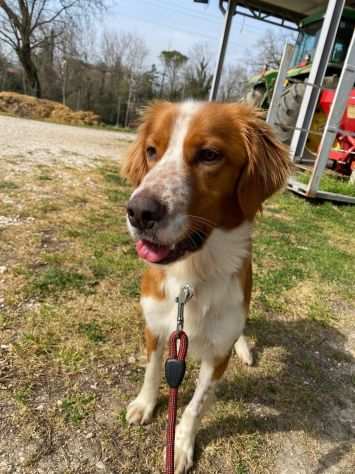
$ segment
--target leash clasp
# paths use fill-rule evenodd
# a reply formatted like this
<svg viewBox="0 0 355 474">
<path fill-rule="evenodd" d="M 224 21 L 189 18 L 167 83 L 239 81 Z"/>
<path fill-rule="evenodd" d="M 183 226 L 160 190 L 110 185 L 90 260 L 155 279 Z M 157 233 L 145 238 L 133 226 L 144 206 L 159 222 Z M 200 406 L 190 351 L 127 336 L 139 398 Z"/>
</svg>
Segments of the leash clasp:
<svg viewBox="0 0 355 474">
<path fill-rule="evenodd" d="M 177 331 L 178 335 L 183 329 L 184 325 L 184 307 L 187 302 L 191 299 L 193 295 L 193 290 L 192 288 L 188 283 L 181 288 L 179 295 L 176 299 L 177 305 L 178 303 L 177 325 Z"/>
</svg>

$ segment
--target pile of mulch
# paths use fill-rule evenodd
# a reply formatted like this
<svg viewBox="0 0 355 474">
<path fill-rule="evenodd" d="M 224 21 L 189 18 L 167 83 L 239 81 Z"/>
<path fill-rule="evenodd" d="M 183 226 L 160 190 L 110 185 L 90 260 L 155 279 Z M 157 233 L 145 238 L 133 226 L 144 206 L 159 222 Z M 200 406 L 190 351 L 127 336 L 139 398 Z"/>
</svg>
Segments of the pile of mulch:
<svg viewBox="0 0 355 474">
<path fill-rule="evenodd" d="M 0 92 L 0 112 L 6 113 L 20 117 L 41 120 L 46 120 L 58 123 L 77 125 L 97 125 L 101 122 L 100 116 L 90 111 L 75 111 L 60 103 L 53 101 L 42 99 L 38 99 L 34 97 L 11 92 Z"/>
</svg>

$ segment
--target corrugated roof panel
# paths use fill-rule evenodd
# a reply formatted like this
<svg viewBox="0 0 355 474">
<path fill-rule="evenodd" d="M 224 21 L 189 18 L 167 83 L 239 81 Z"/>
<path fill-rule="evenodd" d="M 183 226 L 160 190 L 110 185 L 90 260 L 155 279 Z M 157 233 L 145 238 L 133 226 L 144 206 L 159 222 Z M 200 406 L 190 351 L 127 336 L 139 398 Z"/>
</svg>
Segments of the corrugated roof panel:
<svg viewBox="0 0 355 474">
<path fill-rule="evenodd" d="M 328 1 L 326 0 L 280 0 L 269 1 L 261 0 L 239 0 L 237 4 L 249 8 L 259 9 L 266 13 L 283 18 L 289 21 L 297 23 L 307 16 L 311 15 L 321 8 L 326 8 Z M 355 7 L 355 0 L 350 0 L 346 2 L 347 6 Z"/>
</svg>

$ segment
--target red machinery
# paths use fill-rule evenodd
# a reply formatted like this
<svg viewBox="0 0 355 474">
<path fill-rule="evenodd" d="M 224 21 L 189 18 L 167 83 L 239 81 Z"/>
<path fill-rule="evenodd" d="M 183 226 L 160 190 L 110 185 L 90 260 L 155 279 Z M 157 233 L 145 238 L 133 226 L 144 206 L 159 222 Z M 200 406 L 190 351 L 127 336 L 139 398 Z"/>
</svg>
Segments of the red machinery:
<svg viewBox="0 0 355 474">
<path fill-rule="evenodd" d="M 341 133 L 342 131 L 355 133 L 355 89 L 352 89 L 347 105 L 346 111 L 345 111 L 340 124 L 341 131 L 337 133 L 336 140 L 332 149 L 329 155 L 328 167 L 344 175 L 350 175 L 355 169 L 355 135 L 354 137 Z M 321 93 L 319 104 L 323 112 L 328 115 L 333 101 L 334 99 L 335 91 L 327 89 Z"/>
</svg>

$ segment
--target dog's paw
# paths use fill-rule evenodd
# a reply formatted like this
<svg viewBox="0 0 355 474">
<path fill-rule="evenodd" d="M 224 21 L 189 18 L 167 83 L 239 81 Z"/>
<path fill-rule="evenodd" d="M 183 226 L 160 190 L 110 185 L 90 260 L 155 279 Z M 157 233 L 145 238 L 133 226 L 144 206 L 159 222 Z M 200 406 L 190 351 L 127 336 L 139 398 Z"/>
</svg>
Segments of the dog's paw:
<svg viewBox="0 0 355 474">
<path fill-rule="evenodd" d="M 155 401 L 149 401 L 139 396 L 129 404 L 127 408 L 126 417 L 126 421 L 130 424 L 140 424 L 142 425 L 151 422 L 153 413 L 156 403 Z"/>
<path fill-rule="evenodd" d="M 241 359 L 243 363 L 249 366 L 252 366 L 254 361 L 253 360 L 253 355 L 249 347 L 246 339 L 244 335 L 241 335 L 237 342 L 235 344 L 235 350 L 239 358 Z"/>
<path fill-rule="evenodd" d="M 194 445 L 194 439 L 184 430 L 179 429 L 179 426 L 176 433 L 175 448 L 175 474 L 183 474 L 187 472 L 191 469 L 193 465 Z"/>
</svg>

